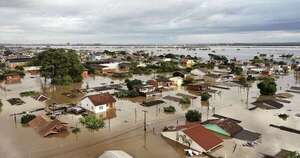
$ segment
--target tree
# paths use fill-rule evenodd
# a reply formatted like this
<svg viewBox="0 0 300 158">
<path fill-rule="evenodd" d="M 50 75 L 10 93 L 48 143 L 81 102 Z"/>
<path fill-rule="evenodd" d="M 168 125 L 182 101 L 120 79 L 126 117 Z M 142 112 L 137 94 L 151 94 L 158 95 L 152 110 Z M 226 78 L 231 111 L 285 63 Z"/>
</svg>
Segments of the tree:
<svg viewBox="0 0 300 158">
<path fill-rule="evenodd" d="M 33 61 L 33 65 L 37 65 L 41 66 L 41 76 L 45 77 L 45 79 L 47 78 L 51 78 L 51 83 L 54 84 L 62 85 L 69 84 L 75 82 L 81 82 L 82 80 L 81 74 L 84 68 L 82 64 L 81 64 L 78 56 L 75 52 L 74 50 L 64 49 L 49 49 L 37 55 Z"/>
<path fill-rule="evenodd" d="M 199 111 L 195 110 L 189 110 L 185 115 L 187 121 L 192 122 L 196 122 L 201 120 L 201 113 Z"/>
<path fill-rule="evenodd" d="M 207 101 L 210 97 L 209 93 L 205 92 L 201 94 L 201 101 Z"/>
<path fill-rule="evenodd" d="M 292 152 L 288 155 L 288 158 L 300 158 L 300 153 L 296 151 Z"/>
<path fill-rule="evenodd" d="M 82 118 L 80 118 L 80 122 L 85 125 L 86 128 L 92 129 L 96 129 L 103 128 L 105 124 L 103 119 L 102 118 L 98 118 L 94 115 L 89 115 L 87 116 L 86 116 Z"/>
<path fill-rule="evenodd" d="M 181 104 L 190 104 L 191 102 L 190 98 L 185 96 L 181 98 L 180 101 Z"/>
<path fill-rule="evenodd" d="M 142 85 L 142 81 L 137 79 L 131 80 L 127 79 L 125 80 L 126 84 L 126 85 L 129 90 L 133 90 L 134 88 L 139 86 Z"/>
<path fill-rule="evenodd" d="M 36 117 L 35 115 L 29 114 L 25 114 L 27 115 L 23 115 L 21 118 L 21 123 L 23 124 L 27 124 L 28 123 Z"/>
<path fill-rule="evenodd" d="M 17 65 L 15 68 L 15 69 L 20 71 L 24 71 L 24 67 L 22 66 Z"/>
<path fill-rule="evenodd" d="M 238 67 L 234 66 L 231 72 L 236 75 L 241 75 L 243 71 L 244 70 L 240 67 Z"/>
<path fill-rule="evenodd" d="M 172 113 L 176 112 L 176 111 L 175 107 L 170 105 L 171 106 L 165 107 L 163 108 L 165 113 Z"/>
<path fill-rule="evenodd" d="M 277 90 L 276 86 L 277 86 L 274 79 L 270 77 L 266 77 L 268 78 L 262 79 L 264 80 L 260 82 L 257 86 L 260 90 L 261 95 L 273 95 L 275 94 Z"/>
</svg>

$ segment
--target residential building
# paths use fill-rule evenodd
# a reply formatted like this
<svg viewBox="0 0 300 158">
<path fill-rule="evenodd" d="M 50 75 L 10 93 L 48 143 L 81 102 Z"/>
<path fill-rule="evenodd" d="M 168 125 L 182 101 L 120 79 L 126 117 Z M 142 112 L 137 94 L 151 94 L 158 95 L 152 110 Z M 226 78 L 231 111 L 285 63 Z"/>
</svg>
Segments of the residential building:
<svg viewBox="0 0 300 158">
<path fill-rule="evenodd" d="M 102 94 L 98 94 L 90 95 L 85 97 L 80 101 L 79 106 L 91 112 L 96 113 L 100 113 L 105 112 L 110 108 L 114 108 L 115 104 L 116 101 L 114 97 L 108 93 L 100 93 Z"/>
</svg>

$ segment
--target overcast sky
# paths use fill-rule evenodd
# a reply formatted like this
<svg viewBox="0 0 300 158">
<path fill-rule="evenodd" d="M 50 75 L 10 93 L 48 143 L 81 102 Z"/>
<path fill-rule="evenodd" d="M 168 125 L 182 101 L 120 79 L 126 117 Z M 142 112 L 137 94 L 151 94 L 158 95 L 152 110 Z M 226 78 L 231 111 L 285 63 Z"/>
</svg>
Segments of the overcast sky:
<svg viewBox="0 0 300 158">
<path fill-rule="evenodd" d="M 0 43 L 56 43 L 77 42 L 88 43 L 92 42 L 99 43 L 118 43 L 122 44 L 129 43 L 208 43 L 231 42 L 300 42 L 300 0 L 0 0 Z"/>
</svg>

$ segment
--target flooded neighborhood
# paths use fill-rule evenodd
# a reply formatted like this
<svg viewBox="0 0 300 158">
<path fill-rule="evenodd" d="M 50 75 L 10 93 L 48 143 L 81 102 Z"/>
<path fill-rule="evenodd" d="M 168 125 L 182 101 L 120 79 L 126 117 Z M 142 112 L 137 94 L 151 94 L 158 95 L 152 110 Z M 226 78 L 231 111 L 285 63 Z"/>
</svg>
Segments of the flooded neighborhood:
<svg viewBox="0 0 300 158">
<path fill-rule="evenodd" d="M 66 47 L 65 49 L 74 49 L 82 61 L 89 64 L 84 66 L 94 70 L 84 75 L 82 82 L 65 85 L 51 84 L 51 79 L 46 79 L 41 75 L 39 66 L 29 66 L 23 63 L 25 75 L 16 82 L 10 83 L 8 78 L 4 78 L 1 87 L 1 108 L 0 119 L 2 127 L 1 136 L 1 156 L 10 157 L 96 157 L 108 150 L 122 150 L 135 157 L 185 157 L 187 152 L 191 152 L 197 157 L 262 157 L 268 155 L 275 155 L 283 150 L 294 151 L 299 150 L 300 108 L 297 103 L 300 99 L 299 93 L 297 55 L 300 47 L 282 48 L 281 54 L 258 53 L 247 59 L 237 54 L 231 59 L 222 53 L 234 50 L 246 52 L 266 50 L 265 52 L 277 51 L 277 47 L 240 48 L 228 47 L 212 47 L 208 50 L 184 48 L 139 48 L 123 47 L 119 48 L 107 47 Z M 277 90 L 274 96 L 264 96 L 269 99 L 262 99 L 258 85 L 265 78 L 274 78 Z M 82 119 L 88 116 L 94 116 L 103 120 L 103 125 L 98 128 L 94 128 L 84 124 Z M 165 62 L 176 62 L 176 67 L 167 69 L 161 72 L 152 65 L 160 65 Z M 187 113 L 195 111 L 200 114 L 197 119 L 188 121 Z M 230 63 L 240 68 L 242 72 L 237 72 L 224 63 L 223 58 Z M 189 139 L 191 143 L 181 142 L 177 135 L 183 136 Z M 33 52 L 37 48 L 16 48 L 19 50 Z M 23 123 L 24 116 L 35 116 L 27 123 Z M 22 56 L 15 56 L 13 62 L 20 64 L 18 60 L 22 60 Z M 13 65 L 8 55 L 6 62 L 8 67 Z M 281 57 L 282 54 L 289 54 L 294 53 L 293 57 Z M 255 63 L 254 57 L 264 62 Z M 246 75 L 246 82 L 240 79 Z M 210 147 L 207 143 L 216 144 Z M 272 60 L 268 60 L 268 56 L 272 56 Z M 135 90 L 134 94 L 126 94 Z M 40 48 L 46 51 L 50 48 Z M 149 68 L 153 73 L 147 73 Z M 212 49 L 217 51 L 211 54 Z M 209 65 L 214 62 L 213 68 Z M 34 73 L 30 70 L 36 68 Z"/>
</svg>

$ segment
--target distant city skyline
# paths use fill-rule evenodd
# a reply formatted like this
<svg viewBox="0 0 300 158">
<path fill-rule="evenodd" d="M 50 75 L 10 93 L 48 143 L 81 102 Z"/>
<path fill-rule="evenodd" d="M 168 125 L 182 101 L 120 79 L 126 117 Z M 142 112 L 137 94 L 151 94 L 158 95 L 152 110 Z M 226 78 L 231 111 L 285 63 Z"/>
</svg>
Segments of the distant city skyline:
<svg viewBox="0 0 300 158">
<path fill-rule="evenodd" d="M 125 1 L 117 0 L 34 0 L 0 0 L 0 43 L 55 43 L 93 43 L 116 44 L 174 44 L 189 43 L 193 44 L 204 43 L 251 43 L 272 42 L 276 43 L 287 42 L 300 42 L 300 11 L 298 8 L 300 5 L 300 0 L 253 0 L 249 1 L 241 0 L 144 0 L 129 0 Z"/>
</svg>

